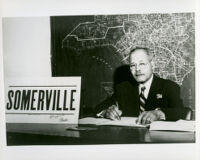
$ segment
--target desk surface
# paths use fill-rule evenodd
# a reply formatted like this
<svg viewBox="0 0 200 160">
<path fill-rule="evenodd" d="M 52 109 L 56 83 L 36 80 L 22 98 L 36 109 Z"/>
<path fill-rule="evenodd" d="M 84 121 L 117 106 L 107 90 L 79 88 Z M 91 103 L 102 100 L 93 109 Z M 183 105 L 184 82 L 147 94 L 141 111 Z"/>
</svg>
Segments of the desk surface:
<svg viewBox="0 0 200 160">
<path fill-rule="evenodd" d="M 7 145 L 51 145 L 84 144 L 127 144 L 150 143 L 195 143 L 195 132 L 185 132 L 163 131 L 151 131 L 150 132 L 148 128 L 132 127 L 108 126 L 81 125 L 80 124 L 77 131 L 66 129 L 69 127 L 75 127 L 74 125 L 60 124 L 40 124 L 36 123 L 32 124 L 22 123 L 6 123 L 7 135 Z"/>
</svg>

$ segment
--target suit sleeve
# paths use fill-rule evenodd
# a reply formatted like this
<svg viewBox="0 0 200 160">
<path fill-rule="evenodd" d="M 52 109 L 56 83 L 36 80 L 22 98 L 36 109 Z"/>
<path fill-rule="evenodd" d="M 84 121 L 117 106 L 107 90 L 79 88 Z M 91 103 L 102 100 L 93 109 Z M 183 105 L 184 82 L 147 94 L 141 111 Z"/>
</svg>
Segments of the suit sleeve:
<svg viewBox="0 0 200 160">
<path fill-rule="evenodd" d="M 180 93 L 180 87 L 176 84 L 173 82 L 169 81 L 166 83 L 165 90 L 166 88 L 165 106 L 160 109 L 165 113 L 166 120 L 171 121 L 175 121 L 179 119 L 184 119 L 186 114 L 186 111 L 183 105 L 182 98 L 181 100 Z"/>
<path fill-rule="evenodd" d="M 110 97 L 109 97 L 95 107 L 94 112 L 95 115 L 106 109 L 116 103 L 116 97 L 114 94 Z"/>
</svg>

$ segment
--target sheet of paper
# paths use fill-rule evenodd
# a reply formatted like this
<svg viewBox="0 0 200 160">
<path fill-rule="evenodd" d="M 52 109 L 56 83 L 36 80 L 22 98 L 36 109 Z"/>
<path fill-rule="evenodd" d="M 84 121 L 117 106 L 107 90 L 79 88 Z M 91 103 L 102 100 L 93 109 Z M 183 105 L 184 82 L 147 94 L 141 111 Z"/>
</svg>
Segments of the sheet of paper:
<svg viewBox="0 0 200 160">
<path fill-rule="evenodd" d="M 150 130 L 162 130 L 177 131 L 189 131 L 194 132 L 195 130 L 195 121 L 193 121 L 179 120 L 175 122 L 159 121 L 153 122 L 150 126 Z"/>
<path fill-rule="evenodd" d="M 87 118 L 83 118 L 79 120 L 79 124 L 87 124 L 102 125 L 107 125 L 122 126 L 129 126 L 142 127 L 146 127 L 146 125 L 144 125 L 136 124 L 136 121 L 137 117 L 121 117 L 121 120 L 111 120 L 103 118 L 97 118 L 89 117 L 85 117 Z"/>
</svg>

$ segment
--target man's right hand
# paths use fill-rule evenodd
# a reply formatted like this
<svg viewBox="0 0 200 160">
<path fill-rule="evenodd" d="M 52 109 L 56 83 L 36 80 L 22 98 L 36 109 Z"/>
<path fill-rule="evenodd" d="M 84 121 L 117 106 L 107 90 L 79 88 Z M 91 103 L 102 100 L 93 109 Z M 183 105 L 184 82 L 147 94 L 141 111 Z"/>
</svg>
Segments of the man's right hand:
<svg viewBox="0 0 200 160">
<path fill-rule="evenodd" d="M 119 109 L 118 105 L 113 105 L 109 107 L 105 112 L 104 117 L 112 120 L 120 120 L 121 119 L 122 111 L 120 110 Z"/>
</svg>

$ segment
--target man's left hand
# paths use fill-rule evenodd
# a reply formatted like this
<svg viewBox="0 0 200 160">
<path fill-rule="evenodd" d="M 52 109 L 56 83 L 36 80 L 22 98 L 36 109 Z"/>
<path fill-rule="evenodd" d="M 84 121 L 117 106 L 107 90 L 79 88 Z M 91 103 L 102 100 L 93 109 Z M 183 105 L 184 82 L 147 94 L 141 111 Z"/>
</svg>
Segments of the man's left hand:
<svg viewBox="0 0 200 160">
<path fill-rule="evenodd" d="M 163 115 L 164 113 L 160 110 L 155 110 L 151 111 L 145 111 L 141 113 L 136 121 L 136 123 L 141 124 L 149 124 L 154 121 L 163 120 Z"/>
</svg>

